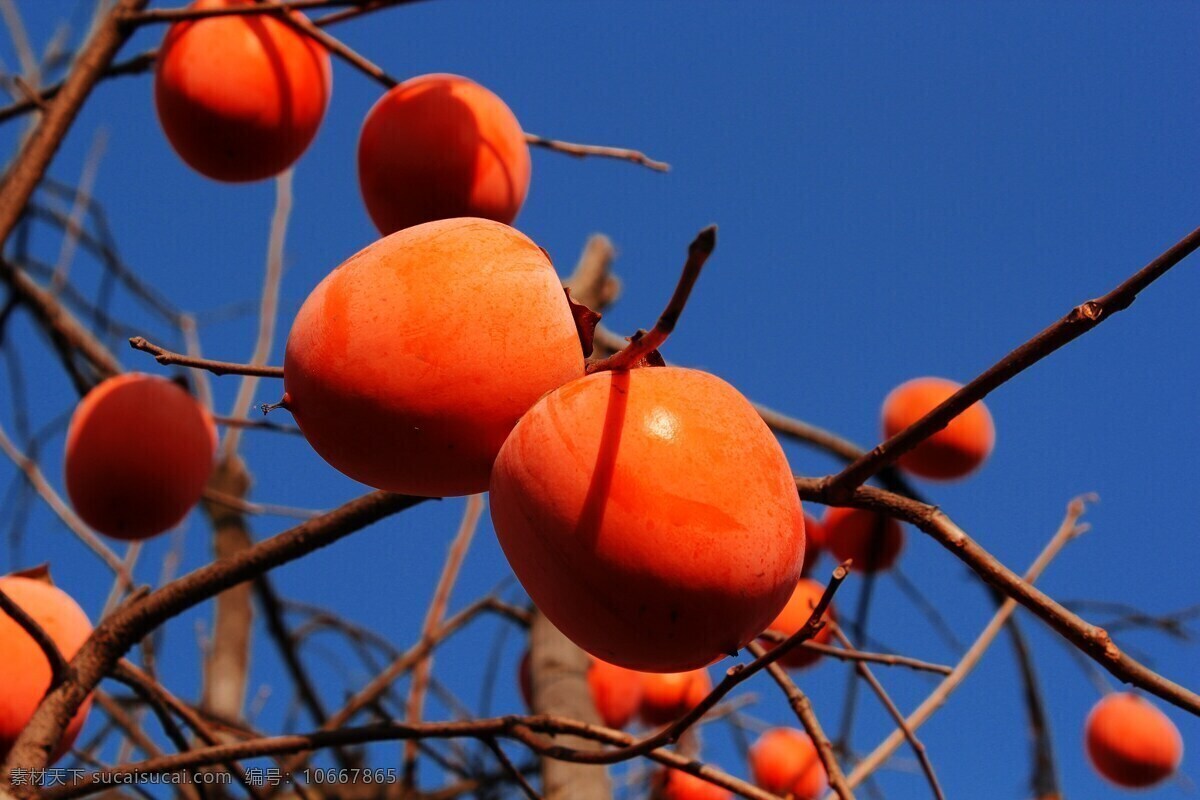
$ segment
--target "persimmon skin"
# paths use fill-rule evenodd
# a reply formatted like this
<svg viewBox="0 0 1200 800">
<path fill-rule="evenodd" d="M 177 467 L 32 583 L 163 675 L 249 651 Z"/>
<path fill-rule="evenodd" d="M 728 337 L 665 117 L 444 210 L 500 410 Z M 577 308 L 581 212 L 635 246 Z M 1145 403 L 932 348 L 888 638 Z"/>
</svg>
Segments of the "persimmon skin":
<svg viewBox="0 0 1200 800">
<path fill-rule="evenodd" d="M 51 669 L 43 650 L 21 626 L 4 612 L 0 611 L 0 708 L 0 763 L 5 759 L 19 735 L 29 722 L 51 683 Z M 72 658 L 93 631 L 86 615 L 74 600 L 60 589 L 39 580 L 14 575 L 0 577 L 0 589 L 43 628 L 67 660 Z M 91 703 L 90 694 L 65 729 L 49 760 L 52 764 L 70 749 L 85 722 Z"/>
<path fill-rule="evenodd" d="M 517 424 L 496 459 L 491 485 L 493 524 L 509 563 L 539 609 L 569 638 L 594 656 L 626 668 L 646 672 L 679 672 L 704 666 L 739 649 L 759 634 L 783 607 L 799 577 L 804 548 L 803 516 L 792 475 L 781 447 L 744 397 L 722 380 L 704 372 L 674 367 L 649 367 L 627 371 L 601 371 L 565 385 L 539 400 Z"/>
<path fill-rule="evenodd" d="M 181 385 L 161 377 L 138 373 L 127 373 L 103 381 L 82 399 L 74 412 L 66 438 L 64 468 L 67 493 L 77 514 L 91 527 L 109 537 L 137 542 L 162 533 L 179 524 L 200 499 L 213 467 L 217 431 L 210 416 Z"/>
<path fill-rule="evenodd" d="M 885 571 L 895 563 L 904 547 L 904 531 L 896 520 L 867 510 L 835 507 L 830 507 L 822 520 L 829 549 L 839 563 L 849 559 L 853 561 L 851 569 L 863 573 Z"/>
<path fill-rule="evenodd" d="M 643 722 L 650 726 L 660 726 L 670 724 L 699 704 L 712 690 L 711 678 L 705 668 L 680 673 L 651 673 L 644 676 L 639 714 Z"/>
<path fill-rule="evenodd" d="M 728 790 L 685 772 L 669 769 L 664 769 L 655 775 L 652 796 L 653 800 L 732 800 L 733 796 Z"/>
<path fill-rule="evenodd" d="M 752 779 L 757 786 L 771 793 L 796 800 L 816 800 L 824 793 L 827 783 L 826 773 L 816 748 L 809 736 L 801 731 L 789 728 L 774 728 L 765 732 L 751 748 L 749 757 Z"/>
<path fill-rule="evenodd" d="M 330 54 L 313 40 L 269 15 L 229 15 L 175 23 L 169 30 L 159 51 L 154 82 L 156 107 L 160 123 L 175 152 L 192 168 L 211 179 L 226 182 L 251 182 L 274 176 L 292 165 L 310 145 L 324 116 L 331 91 Z M 254 0 L 197 0 L 189 8 L 212 9 L 251 4 Z"/>
<path fill-rule="evenodd" d="M 1090 712 L 1085 725 L 1085 748 L 1093 767 L 1106 779 L 1119 786 L 1127 788 L 1145 788 L 1161 782 L 1176 772 L 1183 757 L 1183 742 L 1177 728 L 1165 714 L 1148 701 L 1133 693 L 1115 693 L 1102 698 Z"/>
<path fill-rule="evenodd" d="M 825 587 L 819 582 L 803 577 L 797 584 L 793 593 L 784 608 L 767 629 L 789 637 L 807 624 L 813 610 L 825 591 Z M 807 667 L 820 659 L 821 653 L 798 646 L 779 659 L 779 663 L 787 668 L 796 669 Z M 826 625 L 810 641 L 827 645 L 832 636 L 832 630 Z M 836 616 L 831 604 L 822 618 L 827 621 L 836 621 Z M 765 642 L 766 647 L 773 647 L 775 643 Z"/>
<path fill-rule="evenodd" d="M 587 672 L 587 681 L 592 701 L 604 726 L 622 730 L 631 722 L 641 706 L 644 674 L 616 666 L 593 658 Z M 529 653 L 525 652 L 520 663 L 518 673 L 520 691 L 526 707 L 533 711 Z"/>
<path fill-rule="evenodd" d="M 915 475 L 936 480 L 951 480 L 965 477 L 978 469 L 991 454 L 995 443 L 995 427 L 990 413 L 982 402 L 976 402 L 956 417 L 946 426 L 897 459 L 899 465 Z M 882 410 L 882 426 L 884 437 L 888 439 L 916 422 L 959 390 L 961 384 L 941 378 L 924 377 L 911 380 L 895 388 L 885 399 Z"/>
<path fill-rule="evenodd" d="M 415 77 L 389 90 L 366 115 L 358 144 L 358 169 L 361 192 L 370 217 L 383 235 L 432 220 L 460 217 L 481 217 L 508 224 L 515 220 L 527 195 L 531 172 L 530 154 L 519 122 L 505 103 L 488 89 L 466 78 L 447 74 L 432 74 Z"/>
<path fill-rule="evenodd" d="M 495 455 L 518 420 L 543 394 L 584 373 L 584 358 L 578 334 L 562 285 L 545 253 L 523 234 L 501 223 L 480 219 L 456 219 L 433 222 L 400 231 L 373 243 L 329 274 L 311 293 L 295 319 L 286 347 L 284 377 L 287 405 L 310 444 L 331 465 L 353 479 L 381 489 L 422 496 L 466 495 L 486 490 Z"/>
<path fill-rule="evenodd" d="M 822 554 L 828 549 L 827 537 L 822 523 L 805 511 L 804 515 L 805 537 L 805 550 L 802 575 L 806 576 L 811 575 Z"/>
</svg>

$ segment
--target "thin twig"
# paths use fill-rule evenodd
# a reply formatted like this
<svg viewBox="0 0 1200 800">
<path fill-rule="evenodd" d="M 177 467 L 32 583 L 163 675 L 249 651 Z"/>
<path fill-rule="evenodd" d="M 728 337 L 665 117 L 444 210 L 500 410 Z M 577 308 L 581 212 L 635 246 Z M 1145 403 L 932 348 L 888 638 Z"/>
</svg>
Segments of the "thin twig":
<svg viewBox="0 0 1200 800">
<path fill-rule="evenodd" d="M 257 366 L 241 363 L 217 361 L 189 356 L 168 350 L 152 343 L 143 337 L 133 337 L 128 341 L 132 349 L 152 354 L 160 365 L 175 365 L 207 371 L 219 376 L 228 374 L 278 378 L 283 378 L 283 367 L 265 366 Z"/>
<path fill-rule="evenodd" d="M 927 721 L 974 669 L 1003 628 L 1006 620 L 1016 610 L 1017 602 L 1010 597 L 1000 607 L 953 670 L 906 720 L 909 729 L 914 732 Z M 1068 542 L 1087 529 L 1077 523 L 1087 507 L 1081 497 L 1070 502 L 1065 518 L 1057 531 L 1027 571 L 1024 580 L 1032 584 Z M 895 731 L 869 755 L 858 763 L 847 778 L 851 786 L 857 786 L 888 759 L 905 740 L 903 731 Z"/>
<path fill-rule="evenodd" d="M 629 161 L 659 172 L 667 172 L 671 169 L 668 163 L 652 159 L 644 153 L 633 149 L 582 144 L 547 138 L 526 132 L 525 139 L 530 146 L 538 147 L 580 158 L 591 156 Z"/>
<path fill-rule="evenodd" d="M 432 641 L 443 621 L 452 591 L 484 510 L 483 496 L 476 494 L 469 497 L 457 532 L 451 544 L 439 579 L 427 610 L 421 633 L 421 642 Z M 423 713 L 424 695 L 432 671 L 432 649 L 413 668 L 410 680 L 409 693 L 406 704 L 406 720 L 410 723 L 419 722 Z M 406 746 L 403 773 L 403 784 L 407 789 L 415 786 L 416 756 L 415 743 L 411 742 Z"/>
<path fill-rule="evenodd" d="M 854 668 L 875 693 L 887 712 L 892 718 L 911 746 L 929 783 L 934 796 L 938 800 L 944 800 L 944 795 L 925 747 L 906 722 L 904 717 L 881 684 L 864 662 L 857 661 Z M 853 649 L 853 644 L 835 621 L 830 626 L 832 633 L 846 649 Z"/>
<path fill-rule="evenodd" d="M 716 243 L 716 226 L 709 226 L 701 231 L 689 246 L 687 259 L 671 299 L 651 331 L 634 336 L 628 345 L 610 357 L 589 364 L 586 370 L 590 373 L 608 370 L 622 370 L 630 368 L 662 345 L 673 331 L 705 263 L 714 250 Z"/>
<path fill-rule="evenodd" d="M 54 689 L 64 678 L 69 665 L 54 641 L 38 622 L 0 588 L 0 609 L 16 622 L 34 641 L 42 651 L 46 658 L 50 668 L 51 676 L 50 689 Z"/>
<path fill-rule="evenodd" d="M 920 419 L 873 449 L 825 482 L 829 497 L 842 500 L 880 470 L 943 428 L 962 412 L 1026 369 L 1131 305 L 1139 293 L 1200 247 L 1200 228 L 1197 228 L 1107 294 L 1085 302 L 1005 356 Z"/>
</svg>

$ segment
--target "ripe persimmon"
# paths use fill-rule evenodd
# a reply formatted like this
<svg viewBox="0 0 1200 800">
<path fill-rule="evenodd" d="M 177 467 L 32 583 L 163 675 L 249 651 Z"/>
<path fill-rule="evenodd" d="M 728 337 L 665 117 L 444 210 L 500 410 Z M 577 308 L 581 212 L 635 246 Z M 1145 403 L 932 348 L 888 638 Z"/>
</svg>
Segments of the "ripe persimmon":
<svg viewBox="0 0 1200 800">
<path fill-rule="evenodd" d="M 335 269 L 313 290 L 296 317 L 287 343 L 284 368 L 285 402 L 315 452 L 348 477 L 381 489 L 423 496 L 462 495 L 485 491 L 496 454 L 521 415 L 547 392 L 584 373 L 584 358 L 578 332 L 558 276 L 545 253 L 523 234 L 503 224 L 483 219 L 452 219 L 407 228 L 373 243 Z"/>
<path fill-rule="evenodd" d="M 767 629 L 788 637 L 807 624 L 813 610 L 825 591 L 825 587 L 819 582 L 803 577 L 797 584 L 785 607 Z M 820 653 L 798 645 L 780 658 L 778 663 L 789 668 L 803 668 L 815 662 L 821 657 Z M 826 645 L 833 635 L 827 624 L 810 641 Z M 822 618 L 828 622 L 837 619 L 831 604 Z M 765 646 L 770 647 L 775 643 L 767 642 Z"/>
<path fill-rule="evenodd" d="M 826 534 L 822 523 L 805 511 L 804 516 L 805 538 L 805 550 L 802 574 L 806 576 L 811 574 L 820 558 L 827 548 Z"/>
<path fill-rule="evenodd" d="M 852 570 L 867 573 L 886 570 L 894 564 L 904 546 L 904 533 L 899 523 L 893 518 L 864 509 L 832 507 L 826 511 L 823 522 L 828 547 L 838 561 L 853 560 Z"/>
<path fill-rule="evenodd" d="M 794 481 L 781 447 L 751 405 L 737 390 L 709 373 L 676 367 L 648 367 L 630 370 L 600 371 L 565 385 L 542 398 L 520 420 L 498 454 L 491 483 L 492 521 L 503 549 L 521 584 L 554 625 L 584 650 L 611 663 L 645 672 L 678 672 L 707 665 L 723 655 L 734 653 L 759 634 L 783 607 L 798 581 L 804 550 L 803 517 Z"/>
<path fill-rule="evenodd" d="M 154 83 L 156 107 L 160 123 L 173 148 L 188 165 L 209 178 L 227 182 L 255 181 L 280 173 L 294 163 L 310 145 L 324 116 L 331 90 L 330 54 L 320 45 L 283 21 L 264 15 L 226 15 L 178 22 L 171 26 L 159 51 Z M 204 10 L 252 4 L 254 0 L 196 0 L 189 8 Z"/>
<path fill-rule="evenodd" d="M 712 690 L 711 678 L 705 668 L 678 673 L 649 673 L 644 676 L 639 716 L 647 725 L 656 726 L 669 724 L 698 705 Z"/>
<path fill-rule="evenodd" d="M 1101 699 L 1090 712 L 1085 725 L 1085 747 L 1091 763 L 1100 774 L 1116 785 L 1128 788 L 1148 787 L 1166 779 L 1178 769 L 1183 755 L 1183 743 L 1177 728 L 1165 714 L 1147 700 L 1133 693 L 1113 693 Z"/>
<path fill-rule="evenodd" d="M 0 763 L 4 760 L 18 737 L 29 722 L 50 686 L 52 671 L 44 651 L 19 623 L 0 610 L 0 709 Z M 91 634 L 92 627 L 85 613 L 69 595 L 45 581 L 19 575 L 0 576 L 0 589 L 44 630 L 67 661 L 71 659 Z M 67 726 L 49 760 L 54 762 L 69 750 L 85 722 L 91 703 L 90 694 Z"/>
<path fill-rule="evenodd" d="M 656 774 L 653 781 L 651 799 L 656 800 L 730 800 L 733 796 L 728 790 L 685 772 L 671 769 L 663 769 Z"/>
<path fill-rule="evenodd" d="M 816 800 L 825 792 L 827 777 L 816 748 L 810 737 L 801 731 L 790 728 L 774 728 L 765 732 L 751 748 L 749 757 L 752 779 L 756 785 L 770 793 L 799 800 Z"/>
<path fill-rule="evenodd" d="M 587 673 L 587 680 L 592 701 L 604 725 L 611 728 L 625 728 L 641 707 L 644 674 L 623 668 L 592 658 Z M 527 708 L 533 711 L 529 655 L 527 651 L 520 662 L 518 674 L 521 694 Z"/>
<path fill-rule="evenodd" d="M 455 217 L 481 217 L 508 224 L 515 219 L 527 195 L 531 171 L 530 157 L 522 129 L 509 107 L 488 89 L 466 78 L 443 73 L 415 77 L 389 90 L 370 110 L 362 127 L 358 148 L 358 169 L 361 192 L 369 214 L 382 235 L 421 223 Z"/>
<path fill-rule="evenodd" d="M 123 540 L 141 540 L 164 532 L 177 525 L 198 502 L 212 470 L 217 435 L 211 417 L 186 389 L 173 381 L 154 375 L 127 373 L 106 380 L 91 390 L 75 409 L 66 438 L 64 468 L 67 493 L 76 512 L 89 526 L 106 535 Z"/>
<path fill-rule="evenodd" d="M 946 480 L 964 477 L 979 468 L 991 453 L 995 443 L 995 431 L 991 414 L 982 402 L 976 402 L 950 421 L 946 427 L 935 433 L 898 459 L 899 465 L 913 474 L 926 478 Z M 895 388 L 885 399 L 882 411 L 882 426 L 884 437 L 890 438 L 919 420 L 959 390 L 962 385 L 942 378 L 925 377 L 911 380 Z"/>
</svg>

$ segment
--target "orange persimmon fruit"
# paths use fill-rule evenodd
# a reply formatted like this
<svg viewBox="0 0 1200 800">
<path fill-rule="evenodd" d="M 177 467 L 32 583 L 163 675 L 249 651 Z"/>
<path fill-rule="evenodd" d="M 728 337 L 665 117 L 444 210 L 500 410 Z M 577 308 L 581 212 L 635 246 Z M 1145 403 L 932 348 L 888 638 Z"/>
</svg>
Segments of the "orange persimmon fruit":
<svg viewBox="0 0 1200 800">
<path fill-rule="evenodd" d="M 209 178 L 226 182 L 253 182 L 281 173 L 300 157 L 312 141 L 324 116 L 331 91 L 330 55 L 321 45 L 282 21 L 265 14 L 219 16 L 178 22 L 170 27 L 158 54 L 154 85 L 156 107 L 160 123 L 175 152 L 191 167 Z M 199 0 L 188 7 L 199 10 L 251 5 L 253 0 Z"/>
<path fill-rule="evenodd" d="M 541 396 L 584 372 L 584 356 L 577 328 L 558 276 L 543 250 L 517 230 L 488 219 L 440 220 L 400 231 L 369 245 L 329 274 L 310 294 L 295 319 L 286 347 L 284 368 L 285 402 L 311 446 L 331 465 L 353 479 L 381 489 L 422 496 L 466 495 L 486 490 L 495 455 L 518 420 Z"/>
<path fill-rule="evenodd" d="M 797 584 L 788 602 L 767 629 L 789 637 L 806 625 L 816 605 L 826 589 L 821 583 L 807 578 L 802 578 Z M 799 669 L 813 664 L 821 657 L 820 653 L 798 645 L 780 658 L 779 663 L 787 668 Z M 826 624 L 810 641 L 826 645 L 832 637 L 831 629 Z M 831 604 L 821 618 L 828 622 L 837 619 Z M 775 645 L 771 642 L 764 642 L 769 649 Z"/>
<path fill-rule="evenodd" d="M 21 732 L 26 727 L 50 686 L 52 674 L 50 665 L 43 650 L 19 623 L 0 610 L 0 687 L 0 763 L 4 760 Z M 91 634 L 92 627 L 85 613 L 69 595 L 44 580 L 18 575 L 0 576 L 0 589 L 44 630 L 67 661 L 71 659 Z M 49 760 L 54 762 L 69 750 L 85 722 L 91 703 L 90 694 L 65 729 Z"/>
<path fill-rule="evenodd" d="M 530 157 L 522 129 L 509 107 L 488 89 L 466 78 L 443 73 L 415 77 L 389 90 L 370 110 L 362 127 L 358 148 L 358 169 L 360 188 L 368 213 L 383 235 L 421 223 L 455 217 L 481 217 L 508 224 L 515 219 L 527 195 L 531 172 Z"/>
<path fill-rule="evenodd" d="M 76 512 L 89 526 L 108 536 L 124 540 L 142 540 L 164 532 L 177 525 L 198 502 L 212 470 L 217 433 L 208 412 L 178 383 L 155 375 L 128 373 L 104 380 L 81 400 L 72 417 L 66 438 L 64 468 L 67 493 Z"/>
<path fill-rule="evenodd" d="M 638 711 L 641 705 L 643 688 L 643 674 L 592 658 L 587 673 L 587 681 L 592 702 L 605 726 L 620 729 L 626 727 Z M 527 708 L 533 711 L 529 655 L 528 650 L 521 659 L 518 672 L 520 693 Z"/>
<path fill-rule="evenodd" d="M 804 515 L 805 537 L 805 550 L 802 574 L 806 576 L 811 574 L 823 553 L 828 549 L 824 527 L 821 522 L 805 511 Z"/>
<path fill-rule="evenodd" d="M 935 433 L 898 459 L 899 465 L 913 474 L 930 479 L 947 480 L 964 477 L 979 468 L 992 452 L 995 442 L 995 431 L 991 414 L 982 402 L 976 402 L 950 421 L 946 427 Z M 959 390 L 961 385 L 949 380 L 933 377 L 924 377 L 911 380 L 895 388 L 885 399 L 882 410 L 882 426 L 884 438 L 890 438 L 919 420 Z"/>
<path fill-rule="evenodd" d="M 698 705 L 712 690 L 711 680 L 705 668 L 680 673 L 648 673 L 643 677 L 642 694 L 639 715 L 647 725 L 656 726 L 669 724 Z"/>
<path fill-rule="evenodd" d="M 731 800 L 733 796 L 731 792 L 706 780 L 681 771 L 670 769 L 662 769 L 653 777 L 651 800 Z"/>
<path fill-rule="evenodd" d="M 750 768 L 753 781 L 759 787 L 770 793 L 799 800 L 817 800 L 826 789 L 826 773 L 815 746 L 810 737 L 801 731 L 790 728 L 775 728 L 764 732 L 750 750 Z"/>
<path fill-rule="evenodd" d="M 627 668 L 647 672 L 679 672 L 704 666 L 741 648 L 760 633 L 785 605 L 799 578 L 804 552 L 803 516 L 794 481 L 782 449 L 749 402 L 730 385 L 706 372 L 674 367 L 647 367 L 629 370 L 601 371 L 571 382 L 542 397 L 517 423 L 496 459 L 491 482 L 491 506 L 496 533 L 513 571 L 540 610 L 569 638 L 592 655 Z"/>
<path fill-rule="evenodd" d="M 839 562 L 853 559 L 852 570 L 866 573 L 888 570 L 895 562 L 904 546 L 904 531 L 895 519 L 868 510 L 837 507 L 831 507 L 827 511 L 822 521 L 829 550 Z"/>
<path fill-rule="evenodd" d="M 1179 767 L 1183 753 L 1183 743 L 1177 728 L 1165 714 L 1147 700 L 1133 693 L 1113 693 L 1100 700 L 1090 712 L 1085 725 L 1085 747 L 1092 765 L 1104 777 L 1118 786 L 1129 788 L 1149 787 L 1171 776 Z"/>
</svg>

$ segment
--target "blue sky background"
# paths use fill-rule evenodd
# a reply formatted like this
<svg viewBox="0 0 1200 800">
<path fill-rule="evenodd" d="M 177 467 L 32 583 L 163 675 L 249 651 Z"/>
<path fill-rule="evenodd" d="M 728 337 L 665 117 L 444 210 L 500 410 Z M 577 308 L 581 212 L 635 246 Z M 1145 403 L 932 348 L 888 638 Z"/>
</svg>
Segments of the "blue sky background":
<svg viewBox="0 0 1200 800">
<path fill-rule="evenodd" d="M 613 237 L 625 292 L 605 321 L 621 331 L 651 324 L 674 284 L 687 241 L 707 222 L 720 224 L 720 245 L 666 351 L 670 359 L 712 370 L 758 400 L 871 445 L 878 436 L 878 405 L 894 384 L 923 374 L 967 380 L 1077 303 L 1106 291 L 1199 223 L 1200 8 L 1185 2 L 815 4 L 474 2 L 439 0 L 384 12 L 333 31 L 400 78 L 441 70 L 470 76 L 504 97 L 528 131 L 571 140 L 636 147 L 673 165 L 665 177 L 628 164 L 535 152 L 531 195 L 516 225 L 548 249 L 565 274 L 592 231 Z M 1012 568 L 1022 572 L 1058 524 L 1070 497 L 1095 490 L 1103 500 L 1086 515 L 1094 530 L 1060 556 L 1042 583 L 1056 598 L 1129 602 L 1156 614 L 1194 604 L 1200 549 L 1195 304 L 1200 278 L 1190 261 L 1147 291 L 1132 308 L 1021 376 L 987 400 L 999 428 L 996 454 L 976 478 L 960 484 L 922 486 L 955 520 Z M 258 297 L 273 197 L 272 183 L 230 187 L 200 178 L 174 157 L 154 118 L 149 75 L 108 82 L 91 98 L 50 174 L 75 182 L 98 128 L 109 136 L 96 186 L 124 260 L 178 305 L 205 315 Z M 464 501 L 452 500 L 412 510 L 273 574 L 281 594 L 324 605 L 376 629 L 401 648 L 413 641 Z M 334 97 L 323 129 L 298 166 L 275 364 L 292 314 L 321 277 L 376 236 L 358 196 L 354 164 L 357 132 L 380 87 L 335 61 Z M 1024 798 L 1029 768 L 1024 716 L 1009 646 L 1003 638 L 951 703 L 920 731 L 950 797 Z M 1080 726 L 1097 693 L 1055 635 L 1026 615 L 1069 797 L 1118 798 L 1085 764 Z M 326 509 L 362 492 L 291 437 L 252 432 L 243 439 L 259 501 Z M 51 560 L 58 582 L 97 616 L 111 585 L 103 567 L 40 506 L 27 521 L 19 548 L 0 547 L 0 569 Z M 990 617 L 989 603 L 953 557 L 911 529 L 901 568 L 969 642 Z M 947 664 L 957 657 L 889 579 L 878 585 L 869 630 L 881 645 Z M 40 426 L 69 410 L 74 397 L 58 366 L 23 319 L 11 329 L 26 368 L 29 416 Z M 502 626 L 489 621 L 468 629 L 438 654 L 435 673 L 466 702 L 478 704 L 484 664 Z M 212 615 L 207 605 L 171 624 L 161 668 L 171 689 L 189 698 L 198 692 L 197 639 Z M 1200 686 L 1195 645 L 1137 631 L 1118 639 L 1178 682 Z M 451 603 L 459 608 L 511 575 L 485 521 Z M 266 729 L 282 724 L 290 703 L 280 662 L 263 635 L 254 653 L 252 692 L 273 685 L 254 721 Z M 330 706 L 369 676 L 334 639 L 307 654 Z M 826 663 L 797 676 L 828 729 L 838 731 L 847 667 Z M 203 325 L 205 352 L 235 361 L 249 358 L 255 321 L 252 313 Z M 33 42 L 43 45 L 64 16 L 83 26 L 90 2 L 21 2 Z M 922 797 L 929 792 L 903 750 L 877 783 L 889 798 Z M 512 670 L 523 646 L 511 633 L 504 644 L 493 711 L 519 711 Z M 738 775 L 747 770 L 725 725 L 704 730 L 704 757 Z M 903 710 L 912 709 L 932 686 L 921 676 L 881 668 L 876 671 Z M 874 699 L 863 695 L 853 744 L 867 751 L 891 729 Z M 793 722 L 771 682 L 753 681 L 753 716 L 778 725 Z M 120 294 L 113 309 L 153 339 L 178 344 L 158 321 Z M 210 558 L 205 523 L 198 515 L 188 525 L 185 569 Z M 820 476 L 837 465 L 814 451 L 788 446 L 795 472 Z M 81 253 L 72 272 L 82 290 L 95 294 L 100 267 Z M 148 546 L 137 575 L 155 583 L 167 541 Z M 61 434 L 48 443 L 42 467 L 61 486 Z M 0 380 L 0 421 L 13 432 L 12 386 Z M 1188 742 L 1200 740 L 1200 720 L 1168 710 Z M 33 248 L 53 263 L 59 239 L 41 227 Z M 165 30 L 152 27 L 127 46 L 129 55 L 155 45 Z M 282 530 L 289 521 L 263 517 L 252 522 L 259 538 Z M 220 410 L 231 405 L 237 379 L 216 379 Z M 126 367 L 164 371 L 116 343 Z M 0 128 L 0 144 L 12 153 L 24 122 Z M 4 494 L 0 525 L 6 538 L 16 508 Z M 1192 796 L 1181 783 L 1169 783 L 1153 796 Z M 280 385 L 266 381 L 258 400 L 277 400 Z M 851 580 L 840 601 L 849 610 L 859 586 Z M 399 760 L 390 746 L 379 751 L 381 767 Z M 4 39 L 0 55 L 11 70 L 17 59 Z M 15 473 L 6 462 L 0 470 L 5 489 Z M 431 718 L 451 713 L 435 701 Z"/>
</svg>

